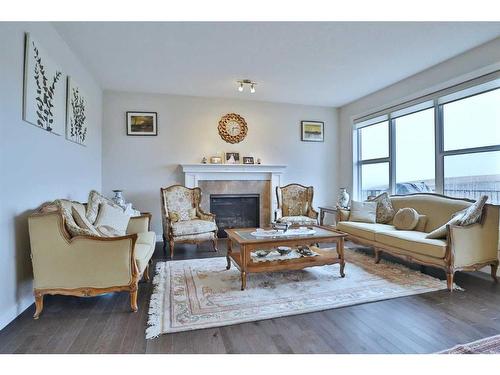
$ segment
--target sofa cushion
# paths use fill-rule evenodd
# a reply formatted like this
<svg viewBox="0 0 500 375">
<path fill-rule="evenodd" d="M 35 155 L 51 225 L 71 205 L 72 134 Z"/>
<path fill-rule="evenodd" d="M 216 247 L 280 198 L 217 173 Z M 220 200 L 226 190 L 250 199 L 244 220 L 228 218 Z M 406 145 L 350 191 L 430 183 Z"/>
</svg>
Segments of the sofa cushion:
<svg viewBox="0 0 500 375">
<path fill-rule="evenodd" d="M 384 232 L 379 232 L 375 233 L 375 241 L 387 245 L 424 255 L 442 259 L 445 255 L 446 249 L 446 241 L 437 239 L 428 239 L 424 237 L 428 234 L 423 232 L 411 231 L 388 231 Z"/>
<path fill-rule="evenodd" d="M 144 271 L 147 266 L 150 259 L 154 251 L 154 246 L 147 244 L 140 243 L 136 243 L 134 250 L 135 259 L 140 273 Z"/>
<path fill-rule="evenodd" d="M 486 202 L 489 197 L 483 194 L 478 200 L 466 209 L 460 217 L 460 220 L 458 221 L 458 225 L 465 226 L 471 225 L 476 223 L 480 221 L 483 209 Z"/>
<path fill-rule="evenodd" d="M 376 222 L 376 213 L 378 202 L 367 202 L 351 201 L 351 209 L 349 219 L 349 221 L 357 222 L 374 223 Z"/>
<path fill-rule="evenodd" d="M 396 229 L 393 225 L 385 224 L 381 224 L 365 223 L 345 221 L 342 221 L 337 224 L 336 229 L 343 232 L 366 239 L 373 241 L 375 240 L 375 233 L 378 232 L 392 231 L 396 231 Z"/>
<path fill-rule="evenodd" d="M 212 221 L 202 220 L 196 219 L 194 220 L 189 220 L 179 221 L 172 224 L 172 231 L 174 236 L 180 236 L 194 234 L 198 234 L 217 230 L 216 224 Z"/>
<path fill-rule="evenodd" d="M 148 232 L 137 233 L 137 238 L 136 243 L 145 244 L 153 246 L 155 246 L 156 242 L 156 239 L 155 232 L 150 231 Z"/>
<path fill-rule="evenodd" d="M 107 203 L 104 203 L 100 205 L 99 212 L 94 225 L 98 230 L 102 226 L 108 226 L 112 228 L 121 235 L 125 235 L 128 224 L 130 219 L 129 215 L 125 214 L 122 208 L 115 205 L 111 205 Z"/>
<path fill-rule="evenodd" d="M 59 199 L 54 202 L 59 209 L 64 220 L 65 226 L 71 237 L 84 235 L 87 236 L 100 236 L 92 230 L 80 227 L 76 222 L 73 216 L 72 211 L 74 207 L 76 211 L 80 213 L 85 210 L 84 206 L 81 203 L 63 199 Z"/>
<path fill-rule="evenodd" d="M 283 216 L 285 217 L 281 217 L 278 221 L 282 223 L 298 224 L 311 225 L 317 224 L 317 219 L 306 216 Z"/>
<path fill-rule="evenodd" d="M 419 218 L 419 214 L 415 209 L 411 208 L 402 208 L 397 211 L 398 212 L 394 215 L 393 224 L 398 230 L 413 230 L 417 226 Z"/>
<path fill-rule="evenodd" d="M 425 228 L 427 223 L 427 215 L 420 215 L 419 213 L 418 217 L 418 221 L 417 225 L 413 230 L 421 232 L 425 232 Z"/>
<path fill-rule="evenodd" d="M 96 229 L 88 220 L 85 215 L 85 211 L 83 211 L 83 213 L 79 210 L 73 205 L 71 209 L 72 215 L 75 222 L 79 227 L 90 231 L 96 236 L 100 236 L 100 234 Z"/>
<path fill-rule="evenodd" d="M 105 197 L 93 189 L 89 194 L 86 212 L 87 219 L 94 225 L 100 209 L 100 204 L 106 203 L 115 207 L 122 208 L 116 204 L 110 199 Z"/>
<path fill-rule="evenodd" d="M 377 202 L 376 217 L 376 223 L 387 223 L 391 221 L 395 215 L 395 211 L 392 205 L 391 201 L 386 191 L 376 197 L 368 200 L 371 201 Z"/>
</svg>

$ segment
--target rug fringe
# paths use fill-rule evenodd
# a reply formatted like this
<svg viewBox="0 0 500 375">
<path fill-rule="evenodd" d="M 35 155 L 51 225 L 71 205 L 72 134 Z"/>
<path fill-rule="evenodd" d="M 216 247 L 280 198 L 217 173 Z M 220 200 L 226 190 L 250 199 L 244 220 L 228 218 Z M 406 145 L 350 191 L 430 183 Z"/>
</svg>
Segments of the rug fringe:
<svg viewBox="0 0 500 375">
<path fill-rule="evenodd" d="M 149 308 L 148 313 L 148 319 L 146 331 L 146 339 L 152 339 L 158 337 L 161 333 L 161 317 L 162 311 L 161 306 L 164 298 L 165 290 L 165 285 L 164 278 L 166 273 L 161 270 L 166 266 L 166 262 L 159 262 L 156 266 L 156 273 L 153 279 L 153 291 L 150 300 Z"/>
</svg>

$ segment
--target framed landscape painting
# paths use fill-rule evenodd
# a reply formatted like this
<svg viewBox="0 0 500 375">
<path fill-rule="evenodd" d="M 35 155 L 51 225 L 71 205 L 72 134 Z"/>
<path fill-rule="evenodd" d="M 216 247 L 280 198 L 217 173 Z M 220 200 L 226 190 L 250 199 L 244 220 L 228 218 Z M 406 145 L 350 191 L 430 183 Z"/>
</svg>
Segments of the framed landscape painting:
<svg viewBox="0 0 500 375">
<path fill-rule="evenodd" d="M 66 83 L 62 71 L 46 52 L 36 39 L 32 38 L 29 33 L 25 33 L 25 40 L 24 86 L 23 95 L 23 120 L 32 124 L 53 134 L 62 135 L 64 131 L 66 102 Z"/>
<path fill-rule="evenodd" d="M 301 121 L 301 141 L 318 142 L 324 142 L 324 122 L 314 121 Z"/>
<path fill-rule="evenodd" d="M 157 136 L 157 112 L 126 112 L 127 124 L 127 135 L 132 136 Z"/>
</svg>

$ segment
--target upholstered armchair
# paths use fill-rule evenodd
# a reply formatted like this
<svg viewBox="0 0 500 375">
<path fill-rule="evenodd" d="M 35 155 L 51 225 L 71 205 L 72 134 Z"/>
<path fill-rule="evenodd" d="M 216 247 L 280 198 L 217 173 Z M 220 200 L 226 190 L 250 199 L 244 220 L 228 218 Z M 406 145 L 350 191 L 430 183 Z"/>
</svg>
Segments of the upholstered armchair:
<svg viewBox="0 0 500 375">
<path fill-rule="evenodd" d="M 311 186 L 307 187 L 299 184 L 290 184 L 282 187 L 276 187 L 276 191 L 278 204 L 278 208 L 275 214 L 275 218 L 277 222 L 299 225 L 308 225 L 317 224 L 318 212 L 314 210 L 312 206 L 313 196 L 313 187 Z"/>
<path fill-rule="evenodd" d="M 206 241 L 212 241 L 214 251 L 217 251 L 217 226 L 215 222 L 215 215 L 203 212 L 200 207 L 201 197 L 201 188 L 187 188 L 181 185 L 174 185 L 166 188 L 161 188 L 162 212 L 164 251 L 166 254 L 166 245 L 168 240 L 170 251 L 170 257 L 173 258 L 175 243 L 198 243 Z"/>
<path fill-rule="evenodd" d="M 113 292 L 125 291 L 130 293 L 130 304 L 132 312 L 138 311 L 137 303 L 138 283 L 141 277 L 149 281 L 149 265 L 155 246 L 155 233 L 149 230 L 151 214 L 144 214 L 130 219 L 125 235 L 116 237 L 102 237 L 86 235 L 73 236 L 67 231 L 66 220 L 59 206 L 52 204 L 45 204 L 28 217 L 34 281 L 34 291 L 36 311 L 33 317 L 37 320 L 43 309 L 43 299 L 46 294 L 52 295 L 56 294 L 88 297 Z M 79 210 L 85 210 L 85 205 L 72 201 L 72 206 Z"/>
</svg>

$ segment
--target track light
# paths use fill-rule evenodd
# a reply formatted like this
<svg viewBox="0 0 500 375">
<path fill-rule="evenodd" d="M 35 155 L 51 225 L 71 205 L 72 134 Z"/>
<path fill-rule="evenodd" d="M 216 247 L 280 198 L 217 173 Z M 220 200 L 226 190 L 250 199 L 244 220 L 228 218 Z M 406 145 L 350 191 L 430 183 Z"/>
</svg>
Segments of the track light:
<svg viewBox="0 0 500 375">
<path fill-rule="evenodd" d="M 238 80 L 237 82 L 239 86 L 238 85 L 238 90 L 239 92 L 243 92 L 244 90 L 244 85 L 250 85 L 250 91 L 251 93 L 255 93 L 256 92 L 256 88 L 254 87 L 258 84 L 257 83 L 248 79 Z"/>
</svg>

